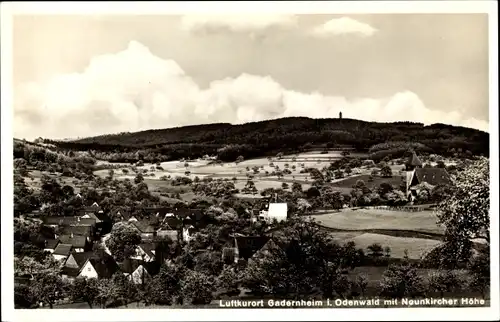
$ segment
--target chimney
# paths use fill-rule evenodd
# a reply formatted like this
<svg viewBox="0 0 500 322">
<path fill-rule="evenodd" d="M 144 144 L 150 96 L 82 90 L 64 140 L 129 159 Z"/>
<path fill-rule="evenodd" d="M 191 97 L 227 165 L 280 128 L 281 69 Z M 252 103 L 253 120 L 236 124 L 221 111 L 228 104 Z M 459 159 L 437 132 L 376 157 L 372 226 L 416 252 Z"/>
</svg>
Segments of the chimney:
<svg viewBox="0 0 500 322">
<path fill-rule="evenodd" d="M 71 236 L 72 239 L 74 236 L 73 232 L 72 231 L 70 236 Z"/>
<path fill-rule="evenodd" d="M 77 217 L 77 221 L 80 222 L 80 217 Z"/>
</svg>

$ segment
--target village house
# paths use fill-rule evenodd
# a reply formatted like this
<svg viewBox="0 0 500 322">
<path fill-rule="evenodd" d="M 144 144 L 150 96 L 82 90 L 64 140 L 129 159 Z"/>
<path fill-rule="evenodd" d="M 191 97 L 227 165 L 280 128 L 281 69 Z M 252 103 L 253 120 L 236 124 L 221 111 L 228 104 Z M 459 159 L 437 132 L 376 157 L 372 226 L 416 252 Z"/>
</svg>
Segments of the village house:
<svg viewBox="0 0 500 322">
<path fill-rule="evenodd" d="M 73 246 L 70 244 L 59 243 L 56 247 L 52 253 L 54 259 L 58 261 L 62 261 L 66 260 L 68 256 L 69 256 L 73 249 Z"/>
<path fill-rule="evenodd" d="M 234 242 L 233 247 L 224 248 L 222 252 L 222 258 L 223 262 L 228 263 L 233 263 L 237 264 L 242 260 L 247 260 L 247 261 L 251 258 L 258 252 L 270 241 L 270 237 L 266 236 L 244 236 L 240 234 L 234 235 Z"/>
<path fill-rule="evenodd" d="M 120 270 L 129 280 L 135 284 L 143 284 L 159 271 L 159 265 L 155 262 L 146 262 L 141 260 L 133 259 L 127 259 L 120 263 L 119 264 Z"/>
<path fill-rule="evenodd" d="M 136 254 L 130 257 L 131 259 L 142 260 L 146 262 L 152 262 L 155 260 L 155 256 L 156 244 L 154 243 L 140 243 L 136 248 Z"/>
<path fill-rule="evenodd" d="M 99 207 L 87 207 L 78 211 L 78 217 L 82 220 L 91 219 L 95 221 L 95 230 L 97 234 L 101 236 L 107 233 L 111 230 L 112 225 L 112 221 L 108 214 L 107 214 Z"/>
<path fill-rule="evenodd" d="M 268 210 L 261 210 L 259 213 L 259 220 L 263 220 L 265 221 L 272 222 L 276 220 L 277 222 L 286 221 L 288 217 L 288 207 L 287 203 L 270 203 L 268 207 Z"/>
<path fill-rule="evenodd" d="M 80 226 L 71 226 L 61 227 L 59 230 L 59 234 L 63 235 L 76 236 L 83 236 L 87 241 L 89 244 L 93 240 L 94 234 L 94 232 L 92 226 L 88 225 L 82 225 Z M 56 235 L 57 239 L 60 235 Z"/>
<path fill-rule="evenodd" d="M 451 183 L 451 179 L 446 169 L 442 168 L 423 168 L 421 160 L 418 157 L 414 151 L 406 165 L 406 195 L 409 201 L 413 201 L 419 193 L 418 188 L 419 184 L 425 183 L 433 187 L 439 185 L 446 185 Z"/>
<path fill-rule="evenodd" d="M 56 248 L 58 245 L 60 241 L 57 239 L 46 239 L 44 242 L 44 251 L 48 252 L 53 253 Z"/>
<path fill-rule="evenodd" d="M 164 218 L 160 224 L 160 228 L 157 231 L 157 236 L 160 237 L 168 237 L 173 240 L 178 240 L 179 236 L 179 232 L 181 231 L 183 224 L 181 220 L 176 217 L 173 213 L 169 213 L 165 214 Z"/>
<path fill-rule="evenodd" d="M 90 248 L 90 244 L 85 236 L 73 235 L 69 234 L 71 235 L 63 235 L 59 236 L 60 243 L 63 244 L 67 244 L 72 245 L 74 251 L 77 252 L 83 252 L 87 249 Z"/>
<path fill-rule="evenodd" d="M 132 224 L 137 230 L 140 234 L 142 240 L 153 240 L 156 235 L 156 230 L 152 223 L 150 221 L 146 220 L 142 220 L 140 221 L 135 221 L 131 222 Z"/>
<path fill-rule="evenodd" d="M 111 278 L 113 274 L 119 271 L 119 267 L 113 257 L 104 252 L 100 252 L 99 254 L 96 254 L 87 259 L 79 273 L 76 277 L 96 278 L 100 279 L 105 278 Z"/>
<path fill-rule="evenodd" d="M 82 269 L 87 260 L 95 254 L 92 252 L 81 252 L 79 253 L 74 253 L 70 254 L 66 260 L 62 269 L 61 270 L 61 274 L 63 278 L 68 279 L 73 279 L 77 277 Z"/>
<path fill-rule="evenodd" d="M 47 227 L 56 228 L 63 226 L 69 226 L 76 223 L 78 221 L 78 217 L 74 216 L 65 216 L 61 217 L 57 216 L 43 216 L 42 219 L 43 225 Z"/>
</svg>

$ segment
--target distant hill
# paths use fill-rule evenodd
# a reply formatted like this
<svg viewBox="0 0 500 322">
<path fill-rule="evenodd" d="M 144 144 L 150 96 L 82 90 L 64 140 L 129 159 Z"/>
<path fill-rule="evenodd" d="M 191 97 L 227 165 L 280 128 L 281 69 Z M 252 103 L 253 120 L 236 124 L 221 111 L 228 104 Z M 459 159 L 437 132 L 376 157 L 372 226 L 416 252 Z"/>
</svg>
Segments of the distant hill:
<svg viewBox="0 0 500 322">
<path fill-rule="evenodd" d="M 314 119 L 303 117 L 292 117 L 235 125 L 224 123 L 198 125 L 96 136 L 69 141 L 59 141 L 45 140 L 44 143 L 53 144 L 60 148 L 75 150 L 91 150 L 99 152 L 127 153 L 141 151 L 141 153 L 168 157 L 166 159 L 199 157 L 206 154 L 217 155 L 224 160 L 234 160 L 240 154 L 246 158 L 272 154 L 278 152 L 298 151 L 310 148 L 324 147 L 329 148 L 350 147 L 359 151 L 366 151 L 374 145 L 386 142 L 400 142 L 419 143 L 428 148 L 426 152 L 444 154 L 450 153 L 451 149 L 464 151 L 476 155 L 489 155 L 489 134 L 475 129 L 442 124 L 436 124 L 425 126 L 421 123 L 405 122 L 385 123 L 369 122 L 351 119 Z"/>
</svg>

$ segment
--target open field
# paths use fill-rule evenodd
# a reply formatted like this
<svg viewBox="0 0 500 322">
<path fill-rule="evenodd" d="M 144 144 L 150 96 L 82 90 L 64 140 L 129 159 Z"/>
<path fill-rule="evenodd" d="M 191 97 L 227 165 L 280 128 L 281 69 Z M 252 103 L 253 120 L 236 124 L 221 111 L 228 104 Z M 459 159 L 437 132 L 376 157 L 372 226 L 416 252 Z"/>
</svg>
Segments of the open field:
<svg viewBox="0 0 500 322">
<path fill-rule="evenodd" d="M 394 186 L 399 186 L 402 182 L 406 182 L 406 177 L 401 176 L 397 175 L 393 175 L 392 177 L 385 178 L 377 176 L 372 179 L 374 180 L 370 182 L 369 179 L 370 175 L 362 174 L 364 175 L 358 175 L 349 177 L 332 183 L 331 186 L 338 188 L 346 188 L 350 189 L 354 185 L 355 185 L 358 180 L 362 180 L 368 188 L 372 189 L 378 187 L 381 183 L 386 183 L 390 184 Z"/>
<path fill-rule="evenodd" d="M 279 159 L 273 157 L 271 161 L 266 158 L 261 158 L 246 160 L 238 163 L 210 164 L 208 160 L 187 161 L 187 166 L 185 161 L 176 161 L 162 162 L 160 165 L 162 169 L 156 169 L 156 164 L 146 164 L 136 168 L 148 171 L 144 175 L 146 182 L 152 191 L 165 192 L 165 188 L 169 189 L 168 183 L 160 180 L 161 176 L 169 176 L 173 177 L 184 176 L 186 171 L 190 171 L 189 177 L 193 180 L 196 176 L 201 179 L 207 177 L 233 180 L 234 177 L 238 180 L 235 182 L 236 188 L 241 190 L 245 185 L 248 179 L 247 173 L 253 176 L 253 181 L 259 191 L 269 188 L 280 188 L 284 182 L 290 185 L 295 181 L 303 185 L 303 189 L 308 189 L 312 181 L 308 173 L 299 173 L 304 168 L 313 168 L 322 169 L 330 165 L 330 163 L 342 157 L 339 151 L 333 151 L 327 154 L 322 154 L 319 152 L 310 152 L 293 155 L 286 155 Z M 114 177 L 122 180 L 126 178 L 133 180 L 136 174 L 131 171 L 132 165 L 112 163 L 116 166 L 123 166 L 114 170 Z M 275 166 L 278 166 L 280 170 L 287 168 L 293 173 L 285 175 L 280 179 L 276 176 L 271 176 L 271 172 L 275 171 Z M 104 177 L 110 172 L 106 169 L 94 171 L 96 175 Z M 343 187 L 339 186 L 339 190 L 347 193 L 351 190 L 352 183 Z M 369 169 L 359 169 L 361 173 L 366 174 L 366 181 L 368 177 Z M 97 165 L 105 165 L 110 163 L 103 161 L 99 161 Z M 122 169 L 128 169 L 130 173 L 124 174 Z M 252 169 L 255 167 L 259 167 L 257 173 Z M 349 180 L 355 183 L 356 179 L 346 178 Z M 352 154 L 352 156 L 363 156 L 359 155 Z M 379 180 L 374 180 L 375 185 Z M 243 197 L 248 195 L 241 194 Z M 273 166 L 270 165 L 272 161 Z"/>
<path fill-rule="evenodd" d="M 374 209 L 362 209 L 356 210 L 346 209 L 339 212 L 315 215 L 313 217 L 322 225 L 326 227 L 342 230 L 362 231 L 363 230 L 393 230 L 414 231 L 423 233 L 438 234 L 443 234 L 443 228 L 437 225 L 437 217 L 435 213 L 431 211 L 411 212 L 397 211 Z"/>
<path fill-rule="evenodd" d="M 367 249 L 367 247 L 375 243 L 382 245 L 382 247 L 390 247 L 391 251 L 390 255 L 394 258 L 404 258 L 405 252 L 404 254 L 405 249 L 408 250 L 408 257 L 411 259 L 419 259 L 437 246 L 441 244 L 439 240 L 419 238 L 395 237 L 383 234 L 361 233 L 359 235 L 344 241 L 345 242 L 352 241 L 355 243 L 357 248 Z"/>
</svg>

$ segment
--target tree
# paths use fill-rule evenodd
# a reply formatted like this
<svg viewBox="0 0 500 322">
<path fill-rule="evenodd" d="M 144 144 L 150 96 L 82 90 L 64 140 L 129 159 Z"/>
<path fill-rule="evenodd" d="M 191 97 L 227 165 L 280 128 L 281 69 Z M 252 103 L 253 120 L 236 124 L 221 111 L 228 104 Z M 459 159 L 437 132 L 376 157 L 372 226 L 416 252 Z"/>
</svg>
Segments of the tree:
<svg viewBox="0 0 500 322">
<path fill-rule="evenodd" d="M 490 251 L 489 247 L 485 247 L 487 248 L 481 250 L 479 255 L 471 261 L 468 268 L 471 275 L 471 279 L 470 286 L 475 290 L 479 291 L 484 299 L 487 291 L 490 286 Z"/>
<path fill-rule="evenodd" d="M 302 194 L 303 191 L 302 186 L 300 183 L 296 182 L 295 181 L 292 185 L 292 189 L 291 187 L 292 192 L 298 194 Z"/>
<path fill-rule="evenodd" d="M 220 275 L 218 276 L 217 283 L 218 288 L 222 289 L 227 294 L 239 294 L 239 287 L 238 289 L 239 279 L 238 275 L 235 271 L 231 266 L 225 266 Z"/>
<path fill-rule="evenodd" d="M 444 224 L 445 228 L 445 233 L 447 241 L 453 243 L 449 245 L 454 251 L 454 253 L 468 253 L 471 246 L 471 240 L 476 238 L 485 240 L 488 246 L 490 242 L 490 197 L 489 188 L 490 184 L 489 167 L 489 160 L 483 157 L 481 157 L 469 166 L 455 178 L 453 191 L 449 197 L 438 205 L 438 219 L 440 224 Z"/>
<path fill-rule="evenodd" d="M 376 243 L 375 243 L 371 245 L 366 248 L 370 251 L 370 254 L 369 255 L 373 257 L 382 257 L 383 255 L 383 248 L 380 244 Z"/>
<path fill-rule="evenodd" d="M 208 304 L 213 300 L 214 283 L 213 279 L 201 273 L 194 271 L 188 271 L 184 278 L 181 282 L 181 292 L 184 303 L 198 305 Z"/>
<path fill-rule="evenodd" d="M 49 305 L 52 310 L 54 304 L 57 299 L 62 298 L 64 290 L 65 285 L 63 281 L 56 271 L 46 271 L 38 274 L 31 285 L 31 288 L 36 299 L 39 301 Z"/>
<path fill-rule="evenodd" d="M 360 289 L 362 297 L 363 295 L 364 297 L 368 283 L 368 279 L 365 275 L 361 274 L 356 277 L 355 285 Z"/>
<path fill-rule="evenodd" d="M 453 291 L 460 283 L 459 279 L 456 273 L 452 270 L 445 269 L 443 270 L 439 270 L 435 272 L 430 273 L 428 279 L 429 286 L 429 290 L 435 292 L 439 292 L 441 297 L 443 297 L 444 293 Z"/>
<path fill-rule="evenodd" d="M 350 152 L 346 150 L 343 150 L 341 153 L 342 156 L 345 157 L 350 155 Z"/>
<path fill-rule="evenodd" d="M 384 252 L 386 257 L 390 257 L 391 253 L 391 248 L 388 246 L 387 245 L 384 249 Z"/>
<path fill-rule="evenodd" d="M 70 294 L 73 301 L 77 300 L 82 299 L 89 305 L 91 309 L 98 301 L 99 291 L 99 287 L 98 280 L 94 278 L 86 279 L 88 278 L 77 278 L 70 287 Z"/>
<path fill-rule="evenodd" d="M 141 237 L 138 232 L 136 228 L 131 225 L 127 223 L 119 222 L 114 225 L 111 231 L 110 236 L 106 241 L 106 245 L 117 261 L 122 261 L 127 258 L 133 255 L 136 251 L 136 247 L 141 241 Z"/>
<path fill-rule="evenodd" d="M 134 179 L 134 182 L 137 184 L 142 183 L 144 181 L 144 177 L 143 177 L 142 173 L 138 173 Z"/>
<path fill-rule="evenodd" d="M 286 190 L 287 188 L 288 190 L 289 186 L 286 182 L 283 182 L 282 185 L 282 189 Z"/>
<path fill-rule="evenodd" d="M 414 297 L 422 295 L 424 292 L 422 279 L 418 274 L 417 269 L 408 263 L 405 263 L 400 265 L 392 264 L 386 269 L 380 283 L 381 295 L 393 298 Z"/>
<path fill-rule="evenodd" d="M 276 157 L 278 160 L 282 158 L 283 157 L 283 153 L 282 152 L 278 152 L 280 153 L 277 153 Z"/>
<path fill-rule="evenodd" d="M 344 172 L 348 175 L 350 175 L 352 173 L 352 169 L 348 166 L 346 166 L 346 169 L 345 167 Z"/>
<path fill-rule="evenodd" d="M 194 266 L 195 271 L 202 273 L 208 276 L 218 276 L 221 272 L 223 267 L 222 256 L 222 252 L 210 251 L 204 251 L 197 255 L 196 255 L 194 259 L 195 263 L 195 268 Z"/>
<path fill-rule="evenodd" d="M 382 177 L 392 177 L 392 170 L 389 165 L 385 165 L 381 168 L 380 173 Z"/>
</svg>

